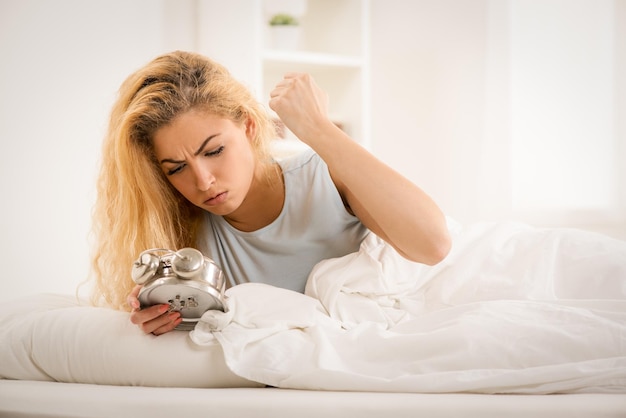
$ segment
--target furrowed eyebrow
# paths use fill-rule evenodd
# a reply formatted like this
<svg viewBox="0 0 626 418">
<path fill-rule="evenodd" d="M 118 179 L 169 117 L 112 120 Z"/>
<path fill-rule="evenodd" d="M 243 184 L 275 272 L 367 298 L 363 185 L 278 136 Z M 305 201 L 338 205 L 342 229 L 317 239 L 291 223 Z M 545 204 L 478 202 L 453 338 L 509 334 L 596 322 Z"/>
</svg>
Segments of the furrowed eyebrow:
<svg viewBox="0 0 626 418">
<path fill-rule="evenodd" d="M 197 156 L 204 151 L 204 149 L 208 143 L 210 141 L 214 138 L 220 134 L 215 134 L 210 136 L 202 143 L 202 144 L 198 150 L 194 153 L 194 156 Z"/>
<path fill-rule="evenodd" d="M 197 156 L 203 152 L 206 146 L 211 140 L 219 135 L 219 133 L 210 136 L 206 139 L 203 142 L 199 148 L 194 154 L 194 156 Z M 179 164 L 183 163 L 186 161 L 176 160 L 167 158 L 162 160 L 161 159 L 160 164 L 166 163 Z"/>
</svg>

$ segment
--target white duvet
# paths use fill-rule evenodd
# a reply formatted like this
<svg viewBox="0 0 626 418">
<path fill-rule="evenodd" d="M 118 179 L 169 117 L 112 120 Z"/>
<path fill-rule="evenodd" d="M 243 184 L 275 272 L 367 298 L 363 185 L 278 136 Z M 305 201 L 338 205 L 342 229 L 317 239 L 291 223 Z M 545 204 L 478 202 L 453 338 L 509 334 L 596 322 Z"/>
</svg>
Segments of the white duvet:
<svg viewBox="0 0 626 418">
<path fill-rule="evenodd" d="M 228 369 L 245 379 L 283 388 L 407 392 L 553 393 L 558 392 L 626 392 L 626 242 L 596 234 L 568 229 L 539 229 L 516 223 L 483 223 L 455 229 L 453 250 L 444 262 L 432 267 L 406 261 L 376 236 L 370 234 L 357 253 L 320 263 L 310 275 L 305 295 L 261 284 L 247 284 L 228 289 L 228 313 L 208 311 L 189 336 L 197 345 L 221 344 Z"/>
</svg>

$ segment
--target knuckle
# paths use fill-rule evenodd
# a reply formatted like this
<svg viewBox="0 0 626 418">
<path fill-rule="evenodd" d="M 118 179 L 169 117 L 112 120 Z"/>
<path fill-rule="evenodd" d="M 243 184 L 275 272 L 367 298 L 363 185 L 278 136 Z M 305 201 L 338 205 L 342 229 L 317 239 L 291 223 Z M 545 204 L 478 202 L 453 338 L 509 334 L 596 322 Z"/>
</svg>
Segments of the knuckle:
<svg viewBox="0 0 626 418">
<path fill-rule="evenodd" d="M 147 326 L 144 322 L 143 324 L 139 324 L 139 326 L 140 330 L 144 332 L 145 334 L 149 334 L 153 331 L 147 327 L 149 326 Z"/>
<path fill-rule="evenodd" d="M 137 325 L 140 323 L 137 318 L 137 316 L 135 312 L 134 312 L 130 314 L 129 318 L 131 323 Z"/>
</svg>

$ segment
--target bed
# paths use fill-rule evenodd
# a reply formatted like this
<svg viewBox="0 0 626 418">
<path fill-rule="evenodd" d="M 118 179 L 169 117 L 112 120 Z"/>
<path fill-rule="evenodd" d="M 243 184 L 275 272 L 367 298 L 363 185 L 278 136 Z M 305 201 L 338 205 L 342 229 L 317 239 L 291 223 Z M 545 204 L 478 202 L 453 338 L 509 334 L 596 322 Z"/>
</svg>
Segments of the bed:
<svg viewBox="0 0 626 418">
<path fill-rule="evenodd" d="M 185 417 L 205 417 L 240 418 L 244 417 L 273 418 L 295 417 L 306 418 L 344 418 L 349 417 L 376 418 L 386 416 L 398 418 L 426 417 L 431 418 L 465 417 L 470 418 L 496 417 L 501 418 L 552 418 L 561 416 L 575 418 L 623 418 L 626 406 L 623 396 L 602 394 L 536 395 L 435 394 L 381 393 L 355 392 L 311 391 L 269 388 L 258 389 L 246 388 L 216 389 L 130 387 L 29 381 L 0 381 L 0 417 L 38 417 L 61 418 L 80 417 L 133 418 L 145 416 L 156 418 Z"/>
<path fill-rule="evenodd" d="M 20 417 L 231 416 L 279 417 L 414 416 L 443 417 L 459 416 L 536 417 L 626 417 L 626 242 L 576 230 L 546 230 L 515 223 L 493 223 L 454 228 L 454 249 L 446 260 L 433 268 L 405 261 L 374 235 L 367 238 L 357 253 L 320 263 L 311 273 L 305 294 L 253 283 L 229 288 L 227 312 L 208 311 L 192 332 L 175 331 L 158 337 L 144 334 L 129 322 L 127 313 L 91 306 L 71 295 L 34 294 L 32 298 L 5 303 L 0 310 L 0 416 Z"/>
</svg>

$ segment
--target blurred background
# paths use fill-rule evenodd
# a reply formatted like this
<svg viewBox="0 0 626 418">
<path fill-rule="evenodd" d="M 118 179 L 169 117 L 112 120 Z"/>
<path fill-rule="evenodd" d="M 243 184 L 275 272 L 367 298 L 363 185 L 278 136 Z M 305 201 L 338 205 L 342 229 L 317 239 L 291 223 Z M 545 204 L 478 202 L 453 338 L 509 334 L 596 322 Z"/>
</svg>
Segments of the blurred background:
<svg viewBox="0 0 626 418">
<path fill-rule="evenodd" d="M 0 192 L 3 200 L 0 221 L 0 250 L 4 259 L 0 295 L 5 300 L 41 292 L 72 293 L 89 272 L 91 215 L 100 150 L 116 91 L 126 76 L 159 54 L 176 49 L 194 50 L 221 61 L 266 104 L 268 92 L 285 71 L 310 71 L 330 95 L 332 117 L 358 142 L 431 194 L 447 214 L 463 224 L 484 221 L 516 220 L 538 226 L 582 228 L 626 240 L 626 0 L 232 0 L 227 2 L 214 0 L 0 0 Z M 277 13 L 293 15 L 299 31 L 277 36 L 269 20 Z M 277 154 L 299 151 L 301 145 L 288 136 L 275 142 Z"/>
</svg>

